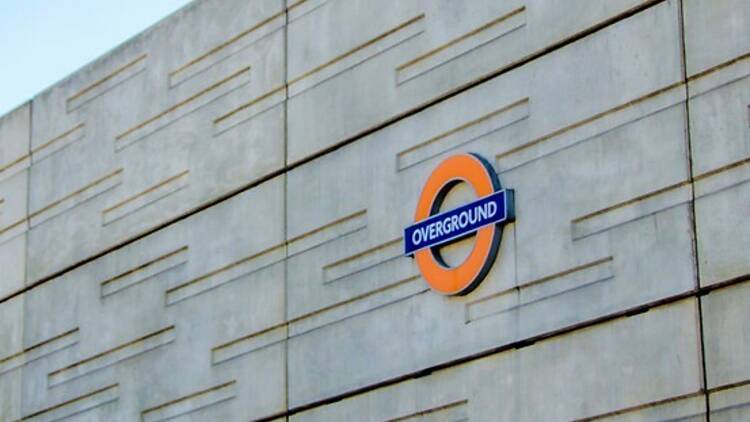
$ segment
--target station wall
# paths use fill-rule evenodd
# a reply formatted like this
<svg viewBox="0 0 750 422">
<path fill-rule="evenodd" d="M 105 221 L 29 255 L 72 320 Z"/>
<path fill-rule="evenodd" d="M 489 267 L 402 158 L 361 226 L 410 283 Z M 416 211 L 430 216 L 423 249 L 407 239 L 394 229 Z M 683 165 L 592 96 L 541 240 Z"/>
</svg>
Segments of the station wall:
<svg viewBox="0 0 750 422">
<path fill-rule="evenodd" d="M 212 421 L 281 420 L 463 421 L 684 420 L 740 421 L 750 419 L 750 224 L 750 6 L 745 0 L 471 0 L 374 1 L 370 0 L 197 0 L 0 118 L 0 420 Z M 411 223 L 423 182 L 442 158 L 470 150 L 490 160 L 504 185 L 516 190 L 516 222 L 505 227 L 498 258 L 484 282 L 467 296 L 445 297 L 430 290 L 412 260 L 403 256 L 402 229 Z M 472 244 L 467 238 L 446 253 L 458 260 Z"/>
</svg>

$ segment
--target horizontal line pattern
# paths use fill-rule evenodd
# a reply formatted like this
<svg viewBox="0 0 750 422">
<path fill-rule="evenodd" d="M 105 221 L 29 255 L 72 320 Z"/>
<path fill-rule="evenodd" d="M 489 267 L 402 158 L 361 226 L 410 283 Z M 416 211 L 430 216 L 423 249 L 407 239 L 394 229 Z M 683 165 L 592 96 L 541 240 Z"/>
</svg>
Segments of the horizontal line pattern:
<svg viewBox="0 0 750 422">
<path fill-rule="evenodd" d="M 110 366 L 125 360 L 147 352 L 172 342 L 175 340 L 176 335 L 174 326 L 171 326 L 114 348 L 90 357 L 60 369 L 54 371 L 48 374 L 48 383 L 50 387 L 58 385 Z"/>
<path fill-rule="evenodd" d="M 31 163 L 31 156 L 27 154 L 10 160 L 5 164 L 0 164 L 0 182 L 4 181 L 17 174 L 23 170 L 27 169 Z"/>
<path fill-rule="evenodd" d="M 691 98 L 699 96 L 719 88 L 744 79 L 750 76 L 750 52 L 722 63 L 688 78 L 689 89 Z"/>
<path fill-rule="evenodd" d="M 192 280 L 169 289 L 166 293 L 166 302 L 167 306 L 173 305 L 177 303 L 214 289 L 283 260 L 285 256 L 285 249 L 284 245 L 277 245 L 235 262 L 210 272 Z"/>
<path fill-rule="evenodd" d="M 310 331 L 360 315 L 372 310 L 398 302 L 423 293 L 429 290 L 426 284 L 420 281 L 422 279 L 417 275 L 411 275 L 381 287 L 308 313 L 289 320 L 289 335 L 293 337 L 302 335 Z"/>
<path fill-rule="evenodd" d="M 102 211 L 102 219 L 104 225 L 110 224 L 175 193 L 189 186 L 189 170 L 185 170 L 177 174 L 167 178 L 139 193 L 120 201 L 115 204 L 108 207 Z"/>
<path fill-rule="evenodd" d="M 158 422 L 173 418 L 193 412 L 206 407 L 215 405 L 234 398 L 236 394 L 236 381 L 232 381 L 198 392 L 189 395 L 143 411 L 142 416 L 143 422 Z"/>
<path fill-rule="evenodd" d="M 95 197 L 117 186 L 122 183 L 122 179 L 123 169 L 118 169 L 88 184 L 74 192 L 67 195 L 33 212 L 29 215 L 30 225 L 32 227 L 42 223 Z"/>
<path fill-rule="evenodd" d="M 555 130 L 531 140 L 521 139 L 519 143 L 510 145 L 496 155 L 496 165 L 503 173 L 581 142 L 587 140 L 634 121 L 684 102 L 686 98 L 684 84 L 678 82 L 620 104 L 607 110 L 585 118 Z"/>
<path fill-rule="evenodd" d="M 214 137 L 229 130 L 276 106 L 285 102 L 287 97 L 287 91 L 286 86 L 281 86 L 271 90 L 232 110 L 225 114 L 220 116 L 213 121 L 214 125 Z"/>
<path fill-rule="evenodd" d="M 442 153 L 466 144 L 496 131 L 525 119 L 529 117 L 529 98 L 524 98 L 469 121 L 402 151 L 397 154 L 397 169 L 400 171 L 425 161 Z"/>
<path fill-rule="evenodd" d="M 4 243 L 14 238 L 27 232 L 29 228 L 29 223 L 28 219 L 24 218 L 13 222 L 9 224 L 4 227 L 0 227 L 0 244 Z"/>
<path fill-rule="evenodd" d="M 147 58 L 147 54 L 143 54 L 116 69 L 107 75 L 73 95 L 66 100 L 67 111 L 71 112 L 106 92 L 119 85 L 140 73 L 146 69 Z"/>
<path fill-rule="evenodd" d="M 278 30 L 284 27 L 285 23 L 285 16 L 284 12 L 279 12 L 268 17 L 251 27 L 230 38 L 218 45 L 212 48 L 205 53 L 189 61 L 173 71 L 169 73 L 169 81 L 170 89 L 193 77 L 204 72 L 216 64 L 231 57 L 241 51 L 249 47 L 261 39 Z"/>
<path fill-rule="evenodd" d="M 240 69 L 161 112 L 128 129 L 116 136 L 115 141 L 115 150 L 120 151 L 156 131 L 170 124 L 176 120 L 210 103 L 228 93 L 245 85 L 250 82 L 250 66 Z"/>
<path fill-rule="evenodd" d="M 71 346 L 77 344 L 79 340 L 79 329 L 75 328 L 29 347 L 16 354 L 0 359 L 0 375 L 23 366 L 29 363 Z"/>
<path fill-rule="evenodd" d="M 578 240 L 639 219 L 690 201 L 692 197 L 689 180 L 665 187 L 607 207 L 574 219 L 571 223 L 572 239 Z"/>
<path fill-rule="evenodd" d="M 721 191 L 739 186 L 750 181 L 750 156 L 746 158 L 730 163 L 695 176 L 694 181 L 696 199 L 704 197 Z"/>
<path fill-rule="evenodd" d="M 49 422 L 58 421 L 113 402 L 118 400 L 119 396 L 119 384 L 114 384 L 75 398 L 46 409 L 25 416 L 19 421 L 30 422 Z"/>
<path fill-rule="evenodd" d="M 212 363 L 216 365 L 253 352 L 283 341 L 287 339 L 287 325 L 282 325 L 269 328 L 232 341 L 213 348 L 211 352 Z"/>
<path fill-rule="evenodd" d="M 105 297 L 116 293 L 140 283 L 179 266 L 187 262 L 188 258 L 188 247 L 184 246 L 138 266 L 107 280 L 101 282 L 101 296 Z"/>
<path fill-rule="evenodd" d="M 474 50 L 492 42 L 517 29 L 524 27 L 526 23 L 525 7 L 520 7 L 446 43 L 396 68 L 396 82 L 401 84 L 426 73 L 446 63 L 456 59 Z"/>
<path fill-rule="evenodd" d="M 443 421 L 460 422 L 469 420 L 468 413 L 468 400 L 461 400 L 459 401 L 423 410 L 407 415 L 387 420 L 386 422 L 433 422 Z"/>
<path fill-rule="evenodd" d="M 31 154 L 32 162 L 36 163 L 45 159 L 75 142 L 82 139 L 85 135 L 85 123 L 79 123 L 70 129 L 55 137 L 41 145 L 32 149 Z"/>
<path fill-rule="evenodd" d="M 380 54 L 419 34 L 424 31 L 424 15 L 419 15 L 408 20 L 362 44 L 300 75 L 291 78 L 288 82 L 289 96 L 293 97 L 333 77 L 338 74 Z"/>
<path fill-rule="evenodd" d="M 323 267 L 324 277 L 324 283 L 330 283 L 342 279 L 350 275 L 379 265 L 395 258 L 401 258 L 403 249 L 402 241 L 400 237 L 399 238 L 389 241 L 369 249 L 347 257 L 332 263 L 328 264 Z"/>
<path fill-rule="evenodd" d="M 609 280 L 614 277 L 613 257 L 606 257 L 567 270 L 523 283 L 515 287 L 492 294 L 467 303 L 465 307 L 466 319 L 467 324 L 487 317 L 500 314 L 558 295 L 597 283 Z"/>
<path fill-rule="evenodd" d="M 305 16 L 329 2 L 331 0 L 300 0 L 294 1 L 289 3 L 287 10 L 288 15 L 288 19 L 290 23 L 301 18 Z"/>
<path fill-rule="evenodd" d="M 288 252 L 289 256 L 295 255 L 321 245 L 335 239 L 354 232 L 363 229 L 367 226 L 367 215 L 366 210 L 360 210 L 346 216 L 293 237 L 288 240 Z"/>
</svg>

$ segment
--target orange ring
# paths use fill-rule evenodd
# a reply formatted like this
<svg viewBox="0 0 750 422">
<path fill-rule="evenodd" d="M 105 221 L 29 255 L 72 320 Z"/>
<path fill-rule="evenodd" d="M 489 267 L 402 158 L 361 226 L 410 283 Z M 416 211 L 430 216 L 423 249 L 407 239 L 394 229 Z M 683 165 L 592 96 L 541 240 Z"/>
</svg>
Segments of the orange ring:
<svg viewBox="0 0 750 422">
<path fill-rule="evenodd" d="M 415 258 L 422 275 L 433 290 L 446 295 L 459 295 L 466 294 L 475 288 L 489 270 L 497 253 L 500 240 L 500 230 L 496 223 L 477 229 L 474 247 L 463 263 L 456 267 L 450 268 L 443 264 L 432 247 L 415 252 Z M 420 196 L 415 215 L 415 221 L 420 221 L 438 213 L 440 203 L 452 186 L 462 180 L 472 186 L 478 198 L 492 194 L 501 188 L 492 166 L 476 154 L 460 154 L 448 158 L 439 164 L 429 177 Z"/>
</svg>

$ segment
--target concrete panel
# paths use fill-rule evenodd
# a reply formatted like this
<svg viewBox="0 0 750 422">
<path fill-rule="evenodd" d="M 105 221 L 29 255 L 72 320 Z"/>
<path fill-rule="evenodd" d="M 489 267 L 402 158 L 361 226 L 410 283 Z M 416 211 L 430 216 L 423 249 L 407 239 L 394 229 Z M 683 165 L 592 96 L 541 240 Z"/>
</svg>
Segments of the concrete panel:
<svg viewBox="0 0 750 422">
<path fill-rule="evenodd" d="M 677 21 L 676 8 L 668 2 L 646 14 L 641 14 L 567 48 L 493 80 L 289 172 L 288 195 L 288 317 L 290 321 L 290 378 L 300 377 L 315 384 L 291 383 L 291 404 L 298 405 L 435 364 L 527 338 L 688 291 L 695 286 L 689 203 L 690 199 L 683 90 L 673 84 L 679 77 L 678 40 L 673 37 L 675 60 L 653 69 L 625 54 L 598 54 L 599 49 L 617 50 L 612 40 L 629 40 L 630 44 L 653 37 L 665 40 Z M 409 223 L 424 180 L 441 158 L 458 150 L 477 152 L 494 160 L 504 185 L 516 189 L 517 222 L 505 230 L 500 256 L 484 283 L 467 297 L 444 298 L 430 292 L 410 259 L 401 257 L 401 230 Z M 555 75 L 542 69 L 570 67 L 570 57 L 592 57 L 585 70 Z M 558 99 L 573 97 L 586 86 L 586 111 L 565 106 Z M 594 87 L 588 75 L 613 75 L 607 83 Z M 611 86 L 631 86 L 625 99 Z M 336 359 L 330 359 L 330 344 L 338 344 Z M 469 238 L 456 248 L 465 250 L 473 244 Z"/>
<path fill-rule="evenodd" d="M 24 288 L 26 277 L 26 245 L 28 190 L 28 179 L 30 128 L 30 106 L 28 103 L 0 117 L 0 298 L 5 298 Z"/>
<path fill-rule="evenodd" d="M 26 235 L 22 234 L 0 243 L 0 268 L 2 268 L 2 278 L 0 278 L 0 297 L 6 298 L 21 291 L 25 285 L 25 279 L 26 271 L 25 267 L 26 257 Z"/>
<path fill-rule="evenodd" d="M 30 162 L 29 151 L 30 146 L 31 130 L 30 118 L 31 112 L 30 102 L 19 107 L 0 117 L 0 181 L 4 180 L 24 169 L 28 168 Z"/>
<path fill-rule="evenodd" d="M 26 278 L 26 262 L 27 230 L 28 226 L 27 215 L 28 170 L 21 170 L 17 173 L 0 182 L 0 270 L 0 298 L 5 298 L 23 289 Z"/>
<path fill-rule="evenodd" d="M 197 0 L 0 118 L 0 420 L 253 420 L 281 415 L 277 420 L 499 420 L 704 421 L 748 420 L 748 277 L 746 209 L 750 209 L 750 68 L 747 5 L 739 0 L 513 0 L 507 1 Z M 428 174 L 447 156 L 465 151 L 482 154 L 516 196 L 516 222 L 505 227 L 498 257 L 482 284 L 465 297 L 445 297 L 431 291 L 412 260 L 402 256 L 402 229 L 413 221 L 415 204 Z M 474 245 L 472 236 L 440 249 L 450 265 L 463 261 Z M 475 198 L 475 192 L 464 183 L 451 190 L 442 206 L 446 210 Z M 693 299 L 698 282 L 718 289 Z M 312 404 L 307 410 L 287 417 L 285 411 Z"/>
<path fill-rule="evenodd" d="M 708 388 L 715 388 L 750 381 L 750 363 L 746 358 L 750 350 L 750 326 L 747 322 L 750 314 L 747 304 L 750 299 L 750 284 L 743 283 L 727 289 L 715 291 L 703 297 L 703 314 L 705 337 L 706 369 Z"/>
<path fill-rule="evenodd" d="M 696 199 L 696 222 L 698 237 L 698 251 L 702 284 L 707 285 L 750 274 L 750 265 L 744 252 L 750 241 L 750 230 L 745 223 L 747 209 L 750 204 L 750 140 L 750 60 L 743 60 L 690 81 L 690 124 Z"/>
<path fill-rule="evenodd" d="M 283 178 L 276 178 L 50 281 L 27 293 L 30 304 L 25 313 L 25 342 L 57 345 L 62 337 L 69 344 L 27 364 L 23 370 L 22 415 L 53 415 L 63 402 L 86 408 L 86 415 L 99 420 L 160 420 L 180 416 L 190 420 L 227 420 L 239 415 L 253 419 L 285 410 L 285 337 L 256 348 L 242 351 L 227 359 L 215 360 L 216 350 L 284 323 L 284 315 L 284 223 Z M 178 291 L 180 300 L 171 300 Z"/>
<path fill-rule="evenodd" d="M 508 2 L 476 1 L 469 7 L 449 0 L 410 2 L 330 1 L 302 2 L 298 9 L 305 9 L 305 3 L 316 3 L 318 7 L 298 11 L 290 10 L 288 67 L 289 95 L 289 162 L 295 162 L 312 155 L 491 73 L 496 72 L 602 22 L 629 11 L 644 2 L 633 0 L 622 0 L 603 2 L 579 0 L 574 1 L 516 0 Z M 645 48 L 638 51 L 648 54 L 659 49 Z M 672 45 L 666 39 L 652 40 Z M 666 54 L 668 66 L 674 59 Z M 657 63 L 666 59 L 660 53 Z M 343 92 L 357 93 L 353 95 L 339 95 Z"/>
<path fill-rule="evenodd" d="M 744 0 L 687 0 L 683 2 L 685 22 L 685 32 L 686 58 L 688 75 L 692 76 L 711 69 L 741 57 L 746 61 L 750 52 L 750 8 Z"/>
<path fill-rule="evenodd" d="M 29 242 L 29 278 L 35 281 L 240 188 L 279 169 L 284 164 L 284 97 L 272 97 L 260 102 L 268 92 L 284 86 L 284 42 L 283 19 L 266 23 L 266 18 L 283 12 L 283 0 L 250 1 L 202 1 L 186 8 L 34 98 L 30 201 L 32 233 Z M 57 254 L 45 253 L 52 247 Z M 75 246 L 68 241 L 76 237 Z"/>
<path fill-rule="evenodd" d="M 511 350 L 394 385 L 378 389 L 292 416 L 293 421 L 366 420 L 406 420 L 411 421 L 460 420 L 564 421 L 585 419 L 654 421 L 669 420 L 701 420 L 706 408 L 696 399 L 701 387 L 701 381 L 696 302 L 692 299 L 629 318 L 618 319 L 605 324 L 548 340 L 517 350 Z M 646 370 L 642 362 L 659 362 Z"/>
<path fill-rule="evenodd" d="M 22 375 L 19 362 L 25 360 L 23 337 L 24 295 L 20 295 L 0 304 L 0 353 L 0 420 L 15 420 L 21 417 L 21 397 Z"/>
<path fill-rule="evenodd" d="M 750 419 L 750 385 L 745 384 L 734 387 L 713 392 L 709 396 L 711 412 L 711 421 L 724 422 L 741 422 Z"/>
<path fill-rule="evenodd" d="M 632 74 L 625 70 L 633 61 L 626 59 L 587 64 L 585 72 L 612 74 L 617 67 L 618 79 L 609 81 L 598 90 L 590 85 L 587 92 L 597 92 L 596 105 L 588 104 L 589 112 L 575 111 L 555 99 L 582 89 L 589 79 L 579 71 L 561 75 L 540 89 L 541 68 L 567 66 L 568 58 L 593 51 L 610 43 L 609 37 L 626 38 L 628 34 L 668 27 L 676 17 L 674 8 L 664 6 L 657 15 L 640 15 L 598 37 L 594 37 L 472 90 L 366 138 L 356 144 L 316 160 L 291 172 L 287 197 L 290 205 L 288 232 L 290 255 L 310 250 L 345 235 L 352 239 L 345 248 L 352 254 L 369 251 L 375 253 L 378 246 L 388 247 L 410 220 L 423 182 L 436 163 L 449 151 L 473 150 L 494 158 L 504 183 L 513 188 L 524 182 L 527 192 L 519 191 L 519 208 L 537 202 L 538 197 L 550 202 L 552 190 L 563 191 L 549 182 L 551 178 L 570 185 L 569 198 L 559 198 L 561 210 L 570 215 L 555 219 L 558 233 L 545 235 L 544 243 L 554 236 L 567 244 L 605 241 L 602 236 L 590 236 L 670 207 L 686 200 L 679 183 L 687 181 L 687 160 L 684 145 L 684 116 L 677 105 L 684 98 L 679 91 L 661 86 L 679 78 L 678 58 L 672 66 L 653 69 L 654 77 L 642 80 L 642 64 L 632 64 Z M 536 278 L 582 263 L 572 261 L 568 267 L 549 259 L 549 268 L 525 265 L 526 278 Z M 673 186 L 676 195 L 654 198 L 649 208 L 627 207 L 629 199 L 649 199 L 649 194 Z M 608 152 L 601 151 L 610 139 L 620 149 L 611 152 L 610 160 L 619 160 L 622 153 L 631 158 L 622 163 L 597 164 Z M 645 99 L 628 90 L 630 98 L 622 98 L 609 87 L 631 83 L 646 94 Z M 625 211 L 610 218 L 590 214 L 619 204 Z M 553 177 L 532 166 L 545 167 L 554 161 L 563 174 Z M 592 183 L 591 188 L 607 197 L 586 195 L 580 183 Z M 581 161 L 580 168 L 568 168 L 569 161 L 580 157 L 595 158 Z M 306 311 L 291 297 L 290 309 L 297 313 Z M 535 220 L 529 227 L 545 223 L 537 219 L 521 217 L 518 222 Z M 653 85 L 654 90 L 664 89 L 655 97 L 643 84 Z M 346 256 L 343 250 L 327 262 L 333 263 Z M 543 211 L 548 207 L 530 207 L 528 212 Z M 300 282 L 302 289 L 311 289 L 310 283 Z M 675 164 L 662 169 L 663 160 Z M 603 178 L 599 181 L 592 180 L 591 173 Z M 630 148 L 621 138 L 632 139 Z M 657 25 L 651 21 L 657 18 L 665 21 Z M 575 152 L 564 151 L 575 145 Z M 312 300 L 308 293 L 299 296 Z M 530 194 L 527 189 L 541 189 Z"/>
</svg>

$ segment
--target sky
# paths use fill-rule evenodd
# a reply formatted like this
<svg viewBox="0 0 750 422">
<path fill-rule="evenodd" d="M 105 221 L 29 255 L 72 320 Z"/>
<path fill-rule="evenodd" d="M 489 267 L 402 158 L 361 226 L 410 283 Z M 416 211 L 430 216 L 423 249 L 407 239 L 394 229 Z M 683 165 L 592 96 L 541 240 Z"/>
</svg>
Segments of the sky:
<svg viewBox="0 0 750 422">
<path fill-rule="evenodd" d="M 189 2 L 188 0 L 0 0 L 0 117 L 42 91 L 148 27 Z"/>
</svg>

